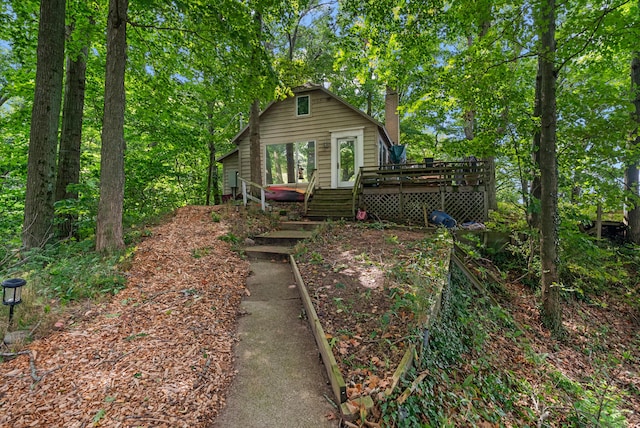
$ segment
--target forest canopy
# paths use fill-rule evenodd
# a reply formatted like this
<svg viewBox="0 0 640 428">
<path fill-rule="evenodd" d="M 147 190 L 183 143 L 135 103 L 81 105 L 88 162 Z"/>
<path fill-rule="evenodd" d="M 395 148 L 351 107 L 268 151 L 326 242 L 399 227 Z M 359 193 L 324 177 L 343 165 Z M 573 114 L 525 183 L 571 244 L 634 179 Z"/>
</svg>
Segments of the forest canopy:
<svg viewBox="0 0 640 428">
<path fill-rule="evenodd" d="M 233 149 L 231 139 L 249 120 L 252 104 L 262 107 L 291 93 L 291 88 L 309 83 L 322 85 L 378 120 L 383 120 L 384 96 L 389 87 L 398 90 L 401 137 L 410 161 L 430 157 L 453 160 L 472 155 L 495 163 L 497 195 L 489 204 L 495 209 L 502 203 L 517 217 L 532 224 L 541 210 L 537 181 L 540 176 L 539 137 L 552 125 L 557 191 L 553 191 L 560 217 L 567 225 L 594 219 L 598 206 L 612 219 L 629 221 L 631 238 L 637 242 L 638 164 L 638 37 L 640 32 L 638 3 L 624 0 L 598 1 L 487 1 L 437 2 L 387 0 L 372 2 L 320 0 L 294 1 L 265 0 L 208 2 L 204 1 L 59 1 L 64 9 L 64 54 L 59 99 L 51 101 L 61 105 L 54 148 L 49 180 L 59 181 L 55 197 L 51 195 L 54 218 L 37 244 L 24 242 L 29 223 L 28 161 L 30 141 L 44 132 L 32 121 L 37 82 L 39 26 L 44 16 L 38 1 L 0 1 L 0 140 L 0 227 L 8 247 L 40 245 L 70 234 L 80 239 L 95 237 L 102 189 L 105 140 L 111 112 L 109 44 L 118 27 L 127 31 L 121 49 L 124 84 L 122 130 L 123 143 L 122 218 L 125 229 L 183 205 L 213 203 L 220 200 L 221 179 L 215 159 Z M 306 181 L 316 159 L 307 156 L 304 142 L 297 142 L 295 166 L 282 164 L 284 146 L 267 149 L 270 183 Z M 545 63 L 554 82 L 553 95 L 541 96 L 541 71 Z M 127 12 L 110 22 L 109 6 L 118 5 Z M 554 24 L 550 42 L 545 44 L 549 23 Z M 71 162 L 65 154 L 78 152 Z"/>
</svg>

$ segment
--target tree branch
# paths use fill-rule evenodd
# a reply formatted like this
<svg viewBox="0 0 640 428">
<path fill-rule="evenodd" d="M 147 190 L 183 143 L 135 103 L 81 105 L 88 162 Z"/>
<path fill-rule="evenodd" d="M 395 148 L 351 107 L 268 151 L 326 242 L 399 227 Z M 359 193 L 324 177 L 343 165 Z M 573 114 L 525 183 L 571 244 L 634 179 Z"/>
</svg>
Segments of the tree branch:
<svg viewBox="0 0 640 428">
<path fill-rule="evenodd" d="M 0 353 L 0 357 L 10 358 L 11 357 L 16 357 L 20 355 L 29 355 L 29 364 L 30 368 L 31 376 L 35 384 L 43 379 L 45 375 L 51 372 L 60 368 L 61 367 L 57 367 L 51 370 L 44 372 L 40 377 L 37 373 L 37 369 L 35 365 L 35 359 L 33 354 L 31 350 L 24 350 L 26 351 L 21 351 L 13 353 Z"/>
<path fill-rule="evenodd" d="M 601 26 L 605 18 L 608 14 L 630 2 L 630 0 L 624 0 L 623 2 L 616 6 L 609 8 L 605 8 L 602 13 L 596 19 L 593 25 L 588 27 L 593 29 L 592 30 L 587 38 L 584 42 L 581 48 L 579 48 L 575 53 L 571 54 L 559 65 L 555 71 L 557 73 L 570 61 L 576 57 L 581 54 L 590 46 L 593 41 L 595 35 Z M 587 28 L 586 28 L 574 37 L 571 39 L 576 39 L 586 32 Z"/>
<path fill-rule="evenodd" d="M 141 24 L 128 19 L 127 23 L 133 27 L 147 29 L 152 29 L 166 31 L 172 31 L 184 33 L 191 34 L 204 41 L 215 45 L 216 43 L 215 41 L 208 39 L 204 37 L 197 31 L 184 28 L 165 26 L 159 26 L 148 24 Z"/>
</svg>

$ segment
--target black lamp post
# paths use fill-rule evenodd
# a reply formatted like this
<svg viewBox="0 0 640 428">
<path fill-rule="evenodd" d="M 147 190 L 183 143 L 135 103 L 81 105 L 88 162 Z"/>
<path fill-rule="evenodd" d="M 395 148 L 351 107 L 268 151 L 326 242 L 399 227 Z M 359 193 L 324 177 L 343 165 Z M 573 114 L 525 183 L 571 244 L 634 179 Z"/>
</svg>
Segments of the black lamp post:
<svg viewBox="0 0 640 428">
<path fill-rule="evenodd" d="M 21 288 L 26 284 L 26 280 L 19 278 L 12 278 L 6 280 L 2 282 L 3 292 L 2 301 L 3 305 L 10 305 L 9 324 L 9 328 L 11 325 L 13 316 L 14 306 L 21 302 Z"/>
</svg>

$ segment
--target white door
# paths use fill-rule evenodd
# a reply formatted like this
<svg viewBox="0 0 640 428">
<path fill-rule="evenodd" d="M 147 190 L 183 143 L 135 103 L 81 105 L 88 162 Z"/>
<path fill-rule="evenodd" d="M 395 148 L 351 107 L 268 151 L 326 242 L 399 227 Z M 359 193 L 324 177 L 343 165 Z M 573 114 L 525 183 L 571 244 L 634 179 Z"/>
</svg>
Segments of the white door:
<svg viewBox="0 0 640 428">
<path fill-rule="evenodd" d="M 362 139 L 362 130 L 357 130 L 353 131 L 347 131 L 332 133 L 332 188 L 353 187 L 357 175 L 361 166 L 363 166 Z"/>
</svg>

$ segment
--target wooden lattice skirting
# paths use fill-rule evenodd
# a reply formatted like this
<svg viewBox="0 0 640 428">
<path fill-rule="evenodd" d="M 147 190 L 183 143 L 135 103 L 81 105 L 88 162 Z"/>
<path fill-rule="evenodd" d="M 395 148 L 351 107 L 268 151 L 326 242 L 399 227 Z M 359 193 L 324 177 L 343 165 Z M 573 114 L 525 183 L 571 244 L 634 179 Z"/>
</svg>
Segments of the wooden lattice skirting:
<svg viewBox="0 0 640 428">
<path fill-rule="evenodd" d="M 424 213 L 430 214 L 434 210 L 444 211 L 455 219 L 459 223 L 470 221 L 484 222 L 487 217 L 487 195 L 484 188 L 469 186 L 452 186 L 445 188 L 415 189 L 392 188 L 364 188 L 360 200 L 360 206 L 365 208 L 367 212 L 380 219 L 404 223 L 424 224 Z"/>
</svg>

